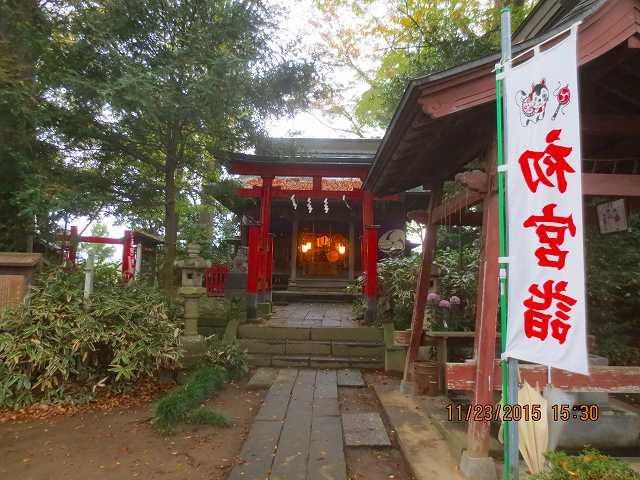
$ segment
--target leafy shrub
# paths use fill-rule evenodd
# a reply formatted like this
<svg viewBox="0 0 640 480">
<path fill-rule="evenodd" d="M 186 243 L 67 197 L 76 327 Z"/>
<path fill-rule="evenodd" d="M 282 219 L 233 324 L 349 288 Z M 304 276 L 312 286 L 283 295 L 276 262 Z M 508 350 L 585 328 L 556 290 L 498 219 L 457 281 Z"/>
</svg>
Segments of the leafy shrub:
<svg viewBox="0 0 640 480">
<path fill-rule="evenodd" d="M 248 372 L 248 358 L 247 353 L 240 345 L 237 341 L 229 342 L 225 342 L 221 339 L 215 336 L 211 336 L 206 338 L 207 344 L 207 350 L 206 357 L 208 365 L 224 368 L 229 374 L 231 378 L 238 378 L 244 375 Z"/>
<path fill-rule="evenodd" d="M 212 394 L 220 390 L 229 377 L 227 371 L 220 366 L 208 367 L 197 368 L 190 376 L 185 384 L 174 389 L 156 403 L 154 410 L 154 424 L 162 433 L 171 433 L 178 421 L 185 419 L 197 407 Z"/>
<path fill-rule="evenodd" d="M 231 424 L 227 417 L 219 413 L 204 407 L 199 407 L 188 414 L 185 419 L 189 423 L 199 425 L 207 425 L 221 427 L 229 427 Z"/>
<path fill-rule="evenodd" d="M 616 459 L 607 456 L 593 449 L 585 449 L 580 454 L 573 456 L 567 454 L 563 452 L 552 452 L 545 454 L 550 465 L 544 472 L 531 476 L 530 480 L 636 480 L 640 479 L 640 474 L 636 473 L 626 464 Z"/>
<path fill-rule="evenodd" d="M 149 375 L 161 368 L 171 368 L 178 362 L 180 355 L 177 344 L 179 329 L 165 298 L 159 291 L 143 283 L 133 282 L 126 287 L 119 285 L 117 268 L 111 265 L 97 267 L 94 294 L 88 303 L 83 301 L 83 273 L 81 267 L 72 272 L 55 269 L 43 271 L 38 278 L 38 284 L 32 290 L 29 303 L 4 312 L 0 320 L 0 406 L 18 407 L 38 401 L 67 400 L 87 397 L 97 385 L 118 389 L 144 375 Z"/>
</svg>

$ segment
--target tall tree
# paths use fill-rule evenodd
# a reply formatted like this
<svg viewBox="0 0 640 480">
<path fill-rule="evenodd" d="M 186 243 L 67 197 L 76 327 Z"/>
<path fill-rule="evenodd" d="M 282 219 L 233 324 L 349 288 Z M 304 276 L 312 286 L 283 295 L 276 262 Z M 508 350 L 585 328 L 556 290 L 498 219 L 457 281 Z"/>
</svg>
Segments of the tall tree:
<svg viewBox="0 0 640 480">
<path fill-rule="evenodd" d="M 163 284 L 170 289 L 172 284 L 178 225 L 177 202 L 181 195 L 197 194 L 217 151 L 249 146 L 260 131 L 263 120 L 273 115 L 290 114 L 297 108 L 307 104 L 314 82 L 314 69 L 309 63 L 294 60 L 295 46 L 279 43 L 277 29 L 280 12 L 258 0 L 147 0 L 73 0 L 62 22 L 58 50 L 60 61 L 71 67 L 59 75 L 55 94 L 69 117 L 58 126 L 65 141 L 85 163 L 95 165 L 112 183 L 111 192 L 117 200 L 116 215 L 127 216 L 163 208 L 165 245 Z"/>
<path fill-rule="evenodd" d="M 314 22 L 321 31 L 322 41 L 317 47 L 324 62 L 341 69 L 354 81 L 366 85 L 364 92 L 358 92 L 351 102 L 355 107 L 346 113 L 332 105 L 326 111 L 346 117 L 356 134 L 368 127 L 386 128 L 410 78 L 430 74 L 499 50 L 499 11 L 505 1 L 481 2 L 474 0 L 314 0 L 321 16 Z M 512 3 L 514 29 L 518 26 L 532 5 L 533 0 L 517 0 Z M 347 81 L 334 89 L 337 101 L 343 101 L 351 86 Z M 350 20 L 341 22 L 346 17 Z"/>
</svg>

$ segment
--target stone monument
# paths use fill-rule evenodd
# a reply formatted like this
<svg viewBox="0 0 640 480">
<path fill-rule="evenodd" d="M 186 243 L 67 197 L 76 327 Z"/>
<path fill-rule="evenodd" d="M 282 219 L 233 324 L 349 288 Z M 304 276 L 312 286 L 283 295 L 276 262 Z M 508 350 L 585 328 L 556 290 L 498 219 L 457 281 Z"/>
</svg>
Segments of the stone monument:
<svg viewBox="0 0 640 480">
<path fill-rule="evenodd" d="M 203 285 L 204 271 L 210 266 L 210 262 L 200 257 L 200 244 L 192 243 L 187 245 L 187 257 L 176 261 L 174 265 L 181 270 L 181 285 L 178 289 L 178 293 L 184 300 L 184 331 L 180 341 L 184 351 L 184 363 L 186 367 L 194 365 L 204 355 L 206 348 L 203 336 L 198 333 L 199 306 L 199 299 L 206 294 L 206 289 Z"/>
</svg>

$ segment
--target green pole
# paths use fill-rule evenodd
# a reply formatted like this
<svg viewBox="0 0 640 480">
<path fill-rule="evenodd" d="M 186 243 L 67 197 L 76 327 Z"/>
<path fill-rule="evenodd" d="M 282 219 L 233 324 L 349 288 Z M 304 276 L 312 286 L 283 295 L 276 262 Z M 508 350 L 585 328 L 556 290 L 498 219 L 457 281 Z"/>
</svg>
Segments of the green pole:
<svg viewBox="0 0 640 480">
<path fill-rule="evenodd" d="M 502 101 L 502 82 L 498 75 L 503 72 L 500 67 L 497 71 L 496 88 L 497 154 L 497 162 L 498 166 L 504 165 L 503 142 L 503 124 Z M 504 265 L 500 265 L 500 276 L 499 281 L 500 303 L 501 344 L 503 353 L 506 347 L 507 315 L 507 285 L 506 270 Z M 506 257 L 506 228 L 504 184 L 504 172 L 498 171 L 499 220 L 500 253 L 500 257 Z M 509 480 L 509 473 L 510 469 L 509 460 L 509 422 L 503 422 L 504 456 L 504 463 L 503 476 L 504 480 Z M 501 360 L 502 374 L 503 410 L 508 403 L 508 369 L 506 360 Z"/>
<path fill-rule="evenodd" d="M 497 153 L 498 179 L 500 257 L 505 258 L 508 254 L 505 203 L 505 175 L 501 167 L 504 163 L 504 136 L 502 90 L 502 82 L 501 75 L 503 71 L 502 67 L 496 70 L 496 91 Z M 511 424 L 503 421 L 504 457 L 503 480 L 517 480 L 518 475 L 517 436 L 517 430 L 510 432 L 510 428 L 517 428 L 517 424 Z M 499 270 L 500 306 L 501 340 L 502 353 L 506 350 L 507 330 L 508 295 L 507 284 L 507 265 L 501 262 Z M 501 37 L 502 63 L 511 60 L 511 24 L 510 17 L 511 11 L 509 7 L 504 7 L 501 12 Z M 507 360 L 501 360 L 502 374 L 503 410 L 505 406 L 509 404 L 509 366 Z M 512 436 L 514 441 L 512 446 Z M 515 464 L 511 465 L 512 460 Z"/>
</svg>

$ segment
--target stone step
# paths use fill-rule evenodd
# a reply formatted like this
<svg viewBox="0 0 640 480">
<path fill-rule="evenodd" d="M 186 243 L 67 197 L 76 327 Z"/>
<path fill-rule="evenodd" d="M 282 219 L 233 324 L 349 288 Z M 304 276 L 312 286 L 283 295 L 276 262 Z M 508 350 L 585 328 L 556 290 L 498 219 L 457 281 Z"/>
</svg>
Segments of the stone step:
<svg viewBox="0 0 640 480">
<path fill-rule="evenodd" d="M 238 332 L 238 338 L 243 339 L 284 340 L 292 340 L 303 341 L 307 340 L 320 341 L 353 342 L 368 343 L 381 343 L 385 340 L 382 328 L 368 327 L 325 327 L 317 328 L 295 327 L 286 327 L 251 325 L 239 325 Z"/>
<path fill-rule="evenodd" d="M 258 367 L 301 368 L 342 369 L 348 368 L 375 369 L 384 368 L 384 359 L 369 357 L 346 357 L 324 356 L 288 355 L 251 354 L 248 355 L 249 364 Z"/>
<path fill-rule="evenodd" d="M 252 354 L 287 355 L 331 356 L 338 357 L 364 357 L 369 358 L 384 359 L 385 349 L 383 342 L 347 342 L 328 340 L 329 341 L 311 340 L 263 339 L 246 338 L 239 338 L 240 345 Z"/>
<path fill-rule="evenodd" d="M 334 289 L 326 290 L 320 290 L 316 288 L 305 289 L 299 290 L 278 290 L 272 292 L 272 298 L 274 302 L 281 303 L 340 303 L 352 303 L 355 297 L 355 295 Z"/>
</svg>

